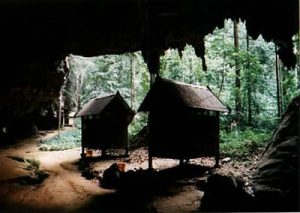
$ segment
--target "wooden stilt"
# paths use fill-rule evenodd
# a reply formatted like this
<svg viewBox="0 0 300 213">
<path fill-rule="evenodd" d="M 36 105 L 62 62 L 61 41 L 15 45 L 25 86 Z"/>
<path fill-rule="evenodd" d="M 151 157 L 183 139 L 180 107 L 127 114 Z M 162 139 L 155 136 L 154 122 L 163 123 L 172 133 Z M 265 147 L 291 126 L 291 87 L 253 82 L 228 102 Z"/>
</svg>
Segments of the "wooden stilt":
<svg viewBox="0 0 300 213">
<path fill-rule="evenodd" d="M 219 127 L 220 119 L 220 114 L 221 113 L 217 112 L 216 116 L 216 120 L 217 136 L 217 149 L 215 159 L 215 166 L 213 167 L 219 167 L 220 153 L 220 148 L 219 150 L 220 144 L 219 146 L 220 142 L 220 125 Z"/>
<path fill-rule="evenodd" d="M 128 135 L 128 128 L 127 126 L 126 133 L 126 142 L 125 153 L 125 157 L 128 157 L 129 150 L 129 146 Z"/>
<path fill-rule="evenodd" d="M 149 113 L 148 118 L 148 125 L 149 137 L 148 154 L 148 169 L 151 170 L 153 169 L 153 159 L 151 143 L 152 143 L 151 138 L 151 113 Z M 151 88 L 155 80 L 156 76 L 156 74 L 152 73 L 150 73 L 150 86 Z"/>
<path fill-rule="evenodd" d="M 179 165 L 182 166 L 184 165 L 184 159 L 180 158 L 182 159 L 179 159 Z"/>
<path fill-rule="evenodd" d="M 148 165 L 149 169 L 153 169 L 153 162 L 152 155 L 150 151 L 148 151 Z"/>
<path fill-rule="evenodd" d="M 219 158 L 220 160 L 219 156 L 219 152 L 215 157 L 215 163 L 214 167 L 219 167 Z"/>
<path fill-rule="evenodd" d="M 81 155 L 82 156 L 80 157 L 85 158 L 84 147 L 82 144 Z"/>
</svg>

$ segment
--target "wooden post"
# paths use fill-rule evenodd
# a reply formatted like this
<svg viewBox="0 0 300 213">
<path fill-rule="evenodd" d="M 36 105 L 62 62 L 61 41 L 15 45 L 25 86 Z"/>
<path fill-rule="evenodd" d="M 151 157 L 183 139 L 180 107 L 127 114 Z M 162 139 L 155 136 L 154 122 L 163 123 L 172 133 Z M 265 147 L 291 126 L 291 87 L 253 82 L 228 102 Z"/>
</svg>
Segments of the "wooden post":
<svg viewBox="0 0 300 213">
<path fill-rule="evenodd" d="M 151 139 L 151 133 L 150 135 L 151 127 L 151 114 L 149 111 L 148 120 L 148 130 L 149 136 L 148 151 L 148 169 L 153 169 L 153 156 L 152 152 Z"/>
<path fill-rule="evenodd" d="M 184 160 L 185 159 L 181 158 L 179 160 L 179 165 L 182 166 L 184 165 Z"/>
<path fill-rule="evenodd" d="M 218 111 L 216 114 L 216 121 L 217 137 L 217 147 L 215 159 L 215 167 L 219 167 L 220 151 L 219 149 L 220 145 L 220 125 L 219 127 L 220 121 L 219 123 L 220 118 L 220 114 Z"/>
<path fill-rule="evenodd" d="M 126 133 L 126 144 L 125 153 L 125 157 L 127 157 L 129 152 L 129 148 L 128 137 L 128 126 L 126 129 L 125 135 Z"/>
<path fill-rule="evenodd" d="M 150 88 L 151 88 L 155 80 L 156 75 L 159 73 L 160 67 L 160 52 L 158 47 L 157 44 L 158 39 L 155 34 L 156 31 L 151 21 L 151 14 L 153 14 L 149 10 L 148 0 L 143 0 L 141 6 L 142 4 L 143 18 L 143 43 L 142 52 L 144 59 L 147 64 L 148 70 L 150 74 Z M 149 169 L 153 169 L 152 158 L 151 137 L 151 132 L 152 118 L 151 112 L 149 112 L 148 119 L 149 140 L 148 151 L 148 155 Z"/>
<path fill-rule="evenodd" d="M 151 139 L 151 135 L 150 131 L 151 133 L 152 121 L 152 117 L 151 112 L 149 112 L 148 119 L 148 130 L 149 136 L 148 153 L 148 167 L 149 169 L 153 169 L 153 157 L 152 152 Z M 156 74 L 152 73 L 150 73 L 150 88 L 152 87 L 155 80 Z"/>
<path fill-rule="evenodd" d="M 85 127 L 84 129 L 85 122 L 82 120 L 85 118 L 81 117 L 81 148 L 82 146 L 81 153 L 81 157 L 84 158 L 85 158 L 84 147 L 84 140 L 83 142 L 84 138 L 84 131 Z"/>
<path fill-rule="evenodd" d="M 82 143 L 81 156 L 83 159 L 85 157 L 84 148 L 83 143 Z"/>
</svg>

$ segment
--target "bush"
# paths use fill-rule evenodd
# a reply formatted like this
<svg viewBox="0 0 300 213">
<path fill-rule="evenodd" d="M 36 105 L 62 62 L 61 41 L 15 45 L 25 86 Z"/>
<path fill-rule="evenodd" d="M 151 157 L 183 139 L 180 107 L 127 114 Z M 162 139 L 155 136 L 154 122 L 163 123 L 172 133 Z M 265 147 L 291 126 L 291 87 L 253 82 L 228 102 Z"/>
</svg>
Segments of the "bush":
<svg viewBox="0 0 300 213">
<path fill-rule="evenodd" d="M 81 143 L 81 133 L 80 129 L 76 129 L 78 128 L 75 129 L 61 132 L 60 136 L 57 135 L 42 142 L 42 144 L 39 149 L 43 151 L 56 151 L 70 149 L 78 147 L 80 147 Z"/>
<path fill-rule="evenodd" d="M 247 159 L 257 152 L 258 151 L 265 147 L 267 142 L 270 138 L 271 134 L 252 129 L 247 129 L 243 130 L 238 130 L 229 132 L 221 131 L 220 138 L 220 151 L 221 155 L 238 159 Z"/>
</svg>

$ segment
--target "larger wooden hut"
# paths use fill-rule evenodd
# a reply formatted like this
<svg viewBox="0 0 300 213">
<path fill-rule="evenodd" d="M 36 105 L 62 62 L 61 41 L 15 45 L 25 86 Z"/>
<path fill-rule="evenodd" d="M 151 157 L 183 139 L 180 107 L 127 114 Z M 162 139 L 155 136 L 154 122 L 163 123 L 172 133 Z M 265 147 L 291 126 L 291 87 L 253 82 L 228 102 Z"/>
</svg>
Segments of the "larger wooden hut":
<svg viewBox="0 0 300 213">
<path fill-rule="evenodd" d="M 85 148 L 94 149 L 101 149 L 103 155 L 105 155 L 105 151 L 108 149 L 125 149 L 126 155 L 128 151 L 128 124 L 133 120 L 134 113 L 122 97 L 118 91 L 116 94 L 95 98 L 91 100 L 77 113 L 77 117 L 81 117 L 82 125 L 82 156 L 85 156 Z"/>
<path fill-rule="evenodd" d="M 152 156 L 177 159 L 181 160 L 207 156 L 215 156 L 217 165 L 219 158 L 219 118 L 220 112 L 228 112 L 227 108 L 212 92 L 209 88 L 182 83 L 157 77 L 155 81 L 138 110 L 140 112 L 149 112 L 149 167 L 152 168 Z"/>
</svg>

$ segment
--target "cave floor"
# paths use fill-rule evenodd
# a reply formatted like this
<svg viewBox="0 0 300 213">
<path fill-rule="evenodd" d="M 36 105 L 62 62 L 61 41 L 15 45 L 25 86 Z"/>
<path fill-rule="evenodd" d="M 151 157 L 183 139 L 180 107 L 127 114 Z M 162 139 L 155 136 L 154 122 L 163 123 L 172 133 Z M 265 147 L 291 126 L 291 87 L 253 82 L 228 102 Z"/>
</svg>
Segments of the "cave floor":
<svg viewBox="0 0 300 213">
<path fill-rule="evenodd" d="M 39 134 L 31 138 L 19 141 L 15 144 L 0 148 L 0 212 L 78 212 L 97 212 L 101 211 L 101 205 L 105 205 L 104 212 L 109 212 L 117 210 L 122 210 L 122 207 L 114 208 L 109 207 L 119 205 L 113 202 L 118 202 L 115 198 L 116 190 L 105 189 L 99 186 L 99 181 L 96 177 L 89 180 L 82 176 L 79 168 L 80 154 L 80 148 L 76 148 L 63 151 L 40 151 L 38 147 L 42 139 L 56 135 L 57 131 L 40 131 Z M 207 170 L 200 174 L 195 174 L 192 176 L 181 176 L 174 181 L 174 184 L 168 185 L 167 193 L 159 193 L 159 195 L 152 197 L 150 207 L 147 209 L 151 212 L 196 212 L 199 207 L 203 193 L 196 184 L 205 179 L 211 170 Z M 147 168 L 147 157 L 146 149 L 141 148 L 135 151 L 131 152 L 129 158 L 124 158 L 98 161 L 89 163 L 89 166 L 100 174 L 113 163 L 120 161 L 126 162 L 125 171 L 131 170 L 135 171 Z M 32 176 L 33 170 L 26 170 L 29 164 L 18 159 L 34 159 L 40 162 L 40 169 L 50 175 L 40 183 L 32 183 L 24 182 L 24 177 Z M 251 168 L 249 165 L 239 164 L 232 162 L 225 162 L 217 172 L 224 174 L 232 174 L 242 177 L 246 182 Z M 154 158 L 154 168 L 158 171 L 164 171 L 176 166 L 179 162 L 174 160 L 160 159 Z M 213 160 L 208 158 L 192 159 L 191 163 L 196 166 L 208 168 L 213 165 Z M 175 169 L 171 175 L 176 176 Z M 136 200 L 132 200 L 134 206 Z"/>
</svg>

